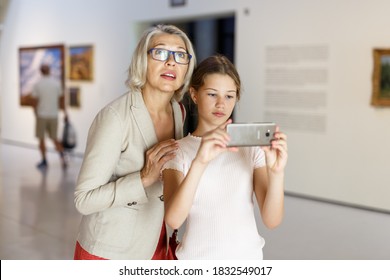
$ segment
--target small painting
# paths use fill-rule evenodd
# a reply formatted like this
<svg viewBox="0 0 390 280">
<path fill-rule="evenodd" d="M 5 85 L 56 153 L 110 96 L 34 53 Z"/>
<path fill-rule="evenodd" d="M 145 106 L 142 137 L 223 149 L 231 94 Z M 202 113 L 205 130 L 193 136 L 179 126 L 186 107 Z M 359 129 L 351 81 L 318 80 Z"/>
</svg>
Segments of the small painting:
<svg viewBox="0 0 390 280">
<path fill-rule="evenodd" d="M 89 45 L 85 46 L 77 46 L 69 47 L 69 79 L 75 81 L 93 81 L 93 46 Z"/>
<path fill-rule="evenodd" d="M 68 91 L 69 97 L 69 105 L 70 107 L 74 107 L 79 108 L 80 106 L 80 88 L 78 87 L 70 87 Z"/>
<path fill-rule="evenodd" d="M 390 49 L 374 49 L 374 60 L 373 83 L 373 89 L 372 98 L 371 102 L 373 106 L 390 106 Z"/>
</svg>

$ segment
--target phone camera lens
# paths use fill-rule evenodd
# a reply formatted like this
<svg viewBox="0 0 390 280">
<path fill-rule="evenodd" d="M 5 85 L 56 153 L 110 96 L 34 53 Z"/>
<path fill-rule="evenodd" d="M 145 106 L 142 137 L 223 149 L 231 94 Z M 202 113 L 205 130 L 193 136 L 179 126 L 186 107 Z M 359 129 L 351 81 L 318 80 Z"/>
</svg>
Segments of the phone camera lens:
<svg viewBox="0 0 390 280">
<path fill-rule="evenodd" d="M 268 130 L 265 135 L 267 136 L 265 137 L 269 137 L 270 135 L 270 131 Z"/>
</svg>

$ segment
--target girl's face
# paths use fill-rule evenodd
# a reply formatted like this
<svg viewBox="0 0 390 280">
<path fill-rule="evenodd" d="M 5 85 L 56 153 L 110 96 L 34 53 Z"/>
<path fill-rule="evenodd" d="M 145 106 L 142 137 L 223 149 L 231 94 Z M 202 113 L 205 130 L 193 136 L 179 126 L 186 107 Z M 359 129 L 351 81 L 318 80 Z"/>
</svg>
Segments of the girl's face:
<svg viewBox="0 0 390 280">
<path fill-rule="evenodd" d="M 148 54 L 148 61 L 146 81 L 144 88 L 146 90 L 165 92 L 172 94 L 182 86 L 184 81 L 185 76 L 188 69 L 188 64 L 178 64 L 171 53 L 166 61 L 161 61 L 153 59 L 151 54 Z M 183 40 L 179 36 L 170 34 L 162 34 L 152 37 L 149 49 L 154 48 L 158 48 L 173 51 L 187 52 L 185 44 Z"/>
<path fill-rule="evenodd" d="M 213 129 L 227 121 L 231 115 L 235 106 L 237 99 L 237 88 L 235 82 L 230 76 L 223 74 L 210 74 L 205 77 L 203 85 L 196 92 L 193 87 L 190 89 L 191 97 L 198 107 L 198 122 L 205 130 Z"/>
</svg>

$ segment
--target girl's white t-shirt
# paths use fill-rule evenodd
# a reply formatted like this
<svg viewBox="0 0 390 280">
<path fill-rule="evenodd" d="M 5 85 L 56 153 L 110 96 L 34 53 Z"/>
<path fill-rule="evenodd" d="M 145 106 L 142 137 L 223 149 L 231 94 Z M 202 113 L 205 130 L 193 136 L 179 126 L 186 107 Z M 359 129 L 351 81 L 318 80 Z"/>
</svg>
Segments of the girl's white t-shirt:
<svg viewBox="0 0 390 280">
<path fill-rule="evenodd" d="M 180 244 L 176 252 L 178 259 L 194 260 L 199 259 L 209 260 L 216 259 L 263 259 L 262 249 L 266 241 L 258 233 L 254 212 L 253 169 L 265 166 L 265 158 L 264 151 L 259 147 L 243 147 L 237 152 L 224 152 L 209 163 L 200 180 L 189 215 L 186 222 L 186 229 Z M 190 135 L 178 141 L 179 147 L 176 157 L 165 164 L 164 169 L 175 169 L 186 175 L 197 152 L 201 142 L 201 138 Z"/>
</svg>

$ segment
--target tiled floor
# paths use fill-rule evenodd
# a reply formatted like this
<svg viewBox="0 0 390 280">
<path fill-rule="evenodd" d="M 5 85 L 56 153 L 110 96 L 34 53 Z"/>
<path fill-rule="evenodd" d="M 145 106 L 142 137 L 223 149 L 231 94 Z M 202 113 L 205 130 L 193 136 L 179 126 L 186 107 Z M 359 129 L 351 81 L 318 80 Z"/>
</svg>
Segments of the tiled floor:
<svg viewBox="0 0 390 280">
<path fill-rule="evenodd" d="M 80 216 L 75 209 L 73 202 L 73 194 L 75 182 L 81 163 L 81 159 L 77 157 L 70 157 L 70 166 L 66 171 L 62 171 L 58 155 L 54 153 L 48 153 L 49 166 L 46 172 L 42 172 L 34 167 L 40 158 L 38 150 L 9 145 L 1 144 L 1 172 L 0 201 L 0 259 L 71 259 Z"/>
<path fill-rule="evenodd" d="M 81 163 L 81 157 L 70 157 L 70 166 L 67 171 L 62 171 L 57 154 L 49 153 L 49 167 L 45 174 L 35 168 L 35 164 L 39 161 L 39 150 L 0 143 L 1 158 L 0 213 L 0 259 L 28 259 L 46 260 L 55 259 L 72 259 L 75 240 L 80 217 L 73 204 L 73 192 L 76 179 Z M 268 259 L 390 259 L 390 214 L 368 211 L 289 196 L 286 196 L 286 214 L 283 224 L 277 229 L 270 231 L 260 225 L 259 230 L 266 240 L 263 256 Z"/>
</svg>

